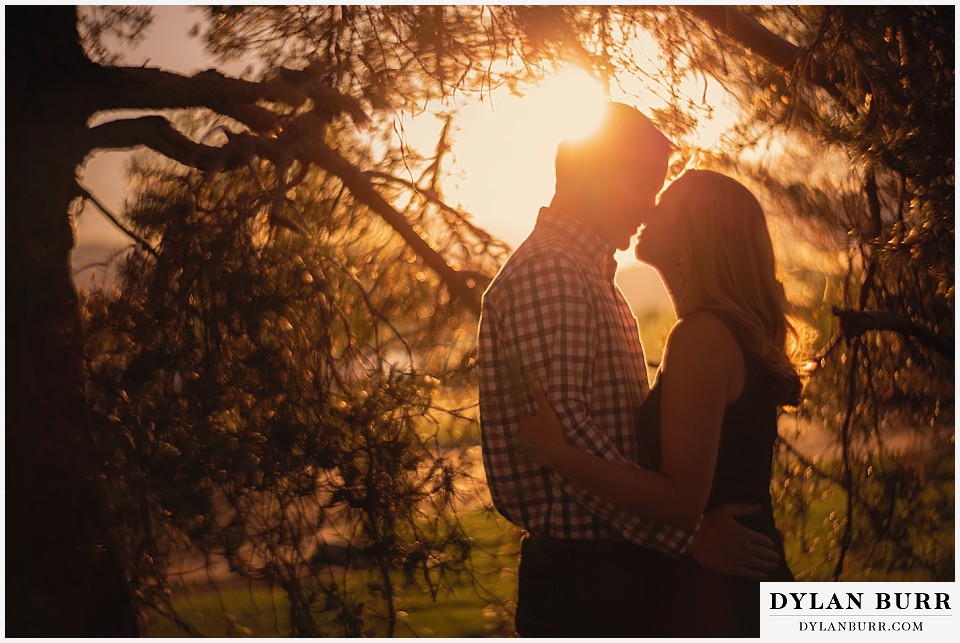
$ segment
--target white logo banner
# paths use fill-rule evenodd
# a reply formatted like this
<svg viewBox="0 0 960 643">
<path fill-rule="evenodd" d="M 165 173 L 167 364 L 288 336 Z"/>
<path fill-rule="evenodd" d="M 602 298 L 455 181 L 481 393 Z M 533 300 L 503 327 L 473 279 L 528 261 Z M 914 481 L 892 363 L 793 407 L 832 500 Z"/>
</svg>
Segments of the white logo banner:
<svg viewBox="0 0 960 643">
<path fill-rule="evenodd" d="M 800 582 L 796 583 L 762 583 L 760 602 L 761 635 L 764 640 L 789 641 L 818 639 L 843 641 L 875 639 L 907 634 L 910 641 L 922 638 L 939 641 L 954 635 L 958 626 L 954 618 L 955 608 L 960 600 L 955 583 L 878 582 Z"/>
</svg>

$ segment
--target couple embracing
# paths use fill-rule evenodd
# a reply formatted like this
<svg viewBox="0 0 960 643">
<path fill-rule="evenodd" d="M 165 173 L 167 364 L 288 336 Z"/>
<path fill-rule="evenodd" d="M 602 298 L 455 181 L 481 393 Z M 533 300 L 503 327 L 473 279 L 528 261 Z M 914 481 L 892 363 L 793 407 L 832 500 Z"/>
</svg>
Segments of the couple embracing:
<svg viewBox="0 0 960 643">
<path fill-rule="evenodd" d="M 774 523 L 769 492 L 771 463 L 779 407 L 798 403 L 801 382 L 786 349 L 789 326 L 785 316 L 785 298 L 762 208 L 752 194 L 738 182 L 716 172 L 689 170 L 663 189 L 673 145 L 638 110 L 611 102 L 601 127 L 590 138 L 560 143 L 556 159 L 556 193 L 549 207 L 542 208 L 533 231 L 508 261 L 485 293 L 479 332 L 480 406 L 484 465 L 496 509 L 526 532 L 521 548 L 516 626 L 522 636 L 759 636 L 759 581 L 792 579 Z M 651 389 L 635 318 L 614 282 L 614 249 L 626 249 L 639 227 L 636 257 L 659 271 L 679 318 L 670 333 L 659 370 Z"/>
</svg>

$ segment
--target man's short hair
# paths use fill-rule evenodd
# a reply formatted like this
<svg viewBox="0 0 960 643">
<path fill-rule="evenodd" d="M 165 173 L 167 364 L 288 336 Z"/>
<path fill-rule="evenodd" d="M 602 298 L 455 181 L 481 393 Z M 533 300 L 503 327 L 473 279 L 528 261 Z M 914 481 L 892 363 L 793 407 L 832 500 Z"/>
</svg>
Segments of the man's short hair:
<svg viewBox="0 0 960 643">
<path fill-rule="evenodd" d="M 575 185 L 587 175 L 608 171 L 611 167 L 625 163 L 640 164 L 639 171 L 645 165 L 665 168 L 676 146 L 656 128 L 652 121 L 635 108 L 622 103 L 610 102 L 606 106 L 604 115 L 598 128 L 590 135 L 584 138 L 563 140 L 558 146 L 555 163 L 557 189 Z"/>
</svg>

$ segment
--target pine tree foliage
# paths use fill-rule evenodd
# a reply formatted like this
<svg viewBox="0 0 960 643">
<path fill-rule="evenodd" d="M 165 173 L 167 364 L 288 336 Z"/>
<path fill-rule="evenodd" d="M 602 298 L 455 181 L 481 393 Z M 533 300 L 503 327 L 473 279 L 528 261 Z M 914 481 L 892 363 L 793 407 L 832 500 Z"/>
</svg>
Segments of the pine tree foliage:
<svg viewBox="0 0 960 643">
<path fill-rule="evenodd" d="M 124 262 L 116 293 L 96 292 L 85 298 L 91 401 L 103 424 L 97 433 L 114 509 L 138 594 L 147 603 L 175 614 L 168 602 L 178 560 L 204 561 L 213 574 L 225 564 L 231 575 L 282 589 L 288 598 L 291 635 L 310 636 L 398 633 L 396 586 L 405 580 L 437 595 L 469 582 L 471 542 L 455 514 L 473 494 L 466 482 L 475 463 L 451 436 L 455 425 L 466 423 L 459 410 L 446 407 L 445 385 L 471 376 L 473 360 L 456 349 L 472 321 L 439 295 L 438 285 L 382 221 L 345 197 L 338 180 L 313 172 L 278 205 L 259 188 L 271 172 L 265 163 L 231 173 L 201 175 L 143 159 L 137 169 L 138 199 L 125 215 L 137 235 L 157 246 L 131 254 Z"/>
</svg>

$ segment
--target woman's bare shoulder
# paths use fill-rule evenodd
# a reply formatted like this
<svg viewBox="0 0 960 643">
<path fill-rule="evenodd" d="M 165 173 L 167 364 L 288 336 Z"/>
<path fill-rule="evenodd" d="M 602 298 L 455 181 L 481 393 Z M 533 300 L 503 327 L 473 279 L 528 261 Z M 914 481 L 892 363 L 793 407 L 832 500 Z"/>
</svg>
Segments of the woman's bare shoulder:
<svg viewBox="0 0 960 643">
<path fill-rule="evenodd" d="M 727 325 L 716 316 L 706 311 L 698 311 L 683 316 L 674 324 L 667 339 L 664 358 L 665 363 L 671 356 L 674 363 L 701 365 L 706 361 L 716 364 L 721 361 L 734 365 L 742 359 L 742 352 L 738 342 Z"/>
<path fill-rule="evenodd" d="M 683 316 L 673 325 L 667 341 L 700 344 L 705 343 L 724 342 L 728 341 L 736 344 L 736 340 L 728 326 L 717 316 L 707 311 L 697 311 Z"/>
</svg>

